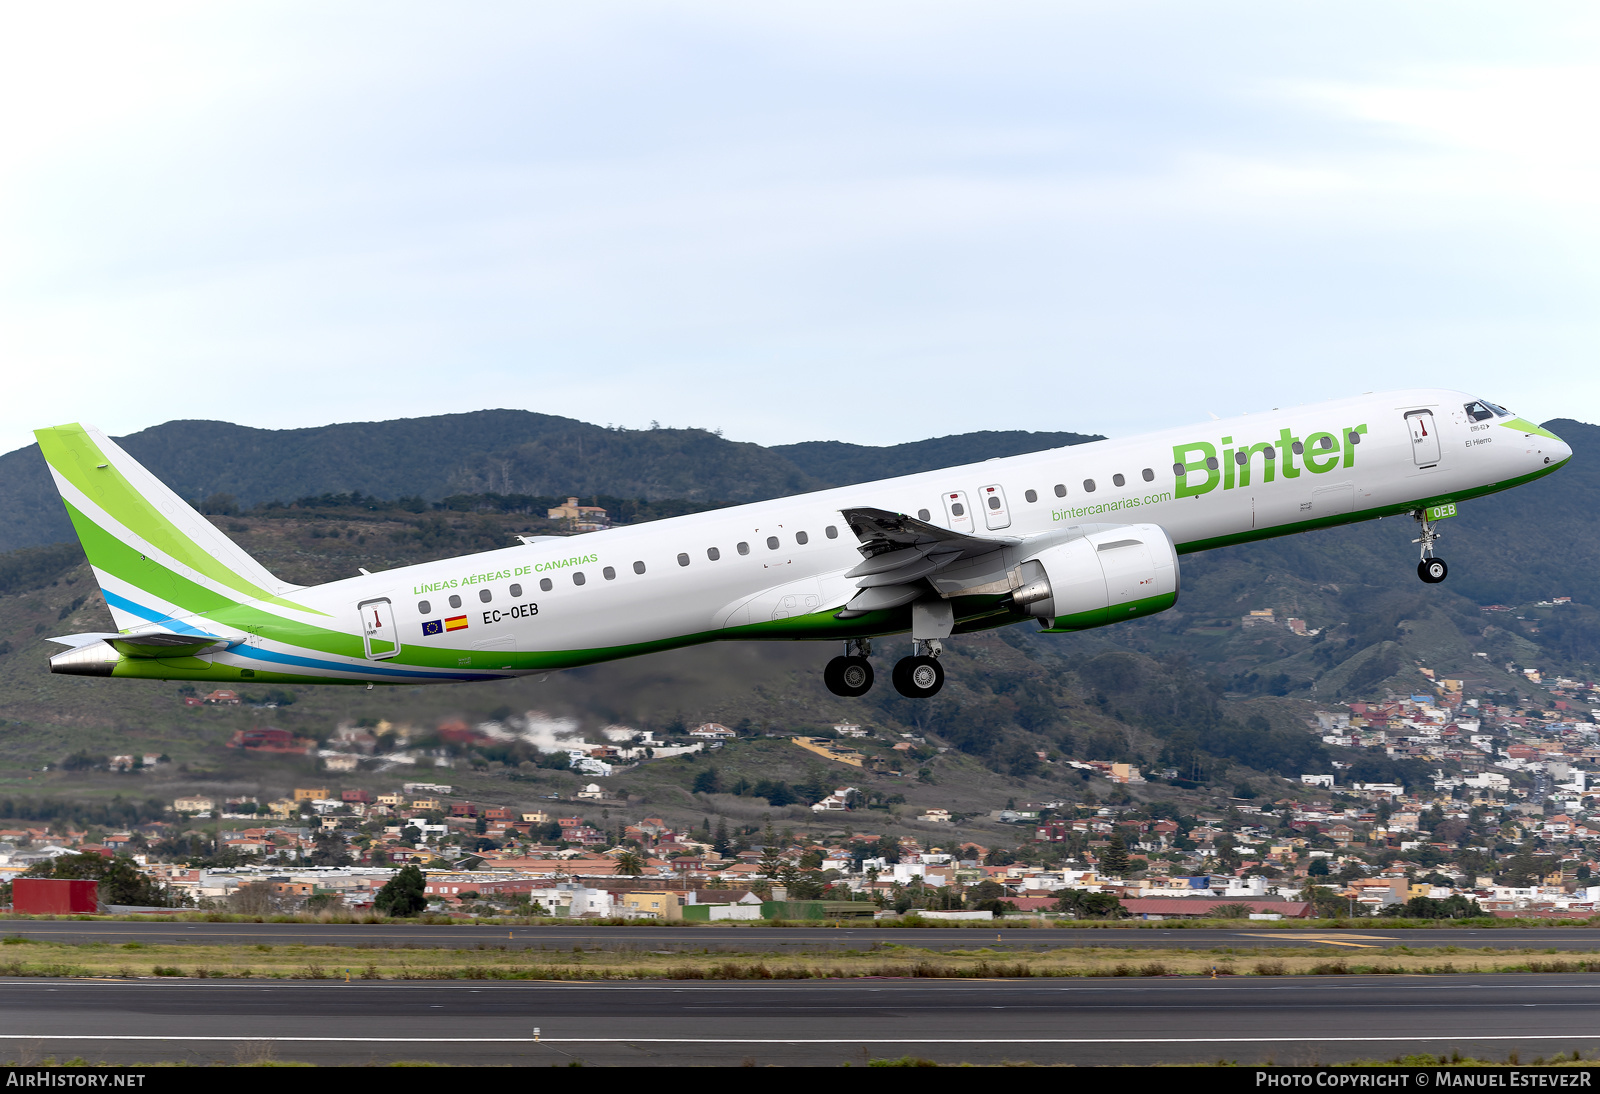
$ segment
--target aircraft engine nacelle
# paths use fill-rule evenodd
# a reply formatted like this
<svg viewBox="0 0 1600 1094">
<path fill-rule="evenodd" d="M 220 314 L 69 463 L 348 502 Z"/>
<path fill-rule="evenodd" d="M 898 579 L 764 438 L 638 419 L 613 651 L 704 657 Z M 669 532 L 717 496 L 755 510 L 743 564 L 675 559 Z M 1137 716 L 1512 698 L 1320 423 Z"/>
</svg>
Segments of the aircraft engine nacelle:
<svg viewBox="0 0 1600 1094">
<path fill-rule="evenodd" d="M 1163 527 L 1151 524 L 1113 526 L 1046 549 L 1020 565 L 1023 584 L 1013 592 L 1013 604 L 1041 620 L 1042 629 L 1049 631 L 1078 631 L 1153 614 L 1172 607 L 1179 592 L 1179 568 L 1175 547 Z"/>
</svg>

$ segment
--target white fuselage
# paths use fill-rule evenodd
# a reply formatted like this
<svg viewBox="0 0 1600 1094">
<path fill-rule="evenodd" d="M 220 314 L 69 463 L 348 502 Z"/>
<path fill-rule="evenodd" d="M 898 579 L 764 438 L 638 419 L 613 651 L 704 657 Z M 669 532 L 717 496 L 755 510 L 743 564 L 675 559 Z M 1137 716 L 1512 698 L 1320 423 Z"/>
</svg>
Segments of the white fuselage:
<svg viewBox="0 0 1600 1094">
<path fill-rule="evenodd" d="M 532 672 L 720 637 L 831 637 L 830 631 L 762 635 L 758 625 L 838 610 L 857 591 L 844 574 L 862 559 L 840 510 L 873 506 L 979 536 L 1033 537 L 1081 524 L 1160 524 L 1182 552 L 1394 513 L 1504 488 L 1558 466 L 1571 452 L 1552 436 L 1511 427 L 1505 415 L 1473 422 L 1464 408 L 1475 399 L 1463 392 L 1430 389 L 1392 392 L 1232 418 L 1131 438 L 1100 441 L 565 538 L 544 538 L 501 550 L 413 566 L 299 590 L 294 599 L 354 628 L 364 605 L 387 600 L 400 650 L 375 662 L 340 657 L 339 677 L 399 682 L 413 646 L 454 651 L 461 677 Z M 221 657 L 247 663 L 248 648 Z"/>
</svg>

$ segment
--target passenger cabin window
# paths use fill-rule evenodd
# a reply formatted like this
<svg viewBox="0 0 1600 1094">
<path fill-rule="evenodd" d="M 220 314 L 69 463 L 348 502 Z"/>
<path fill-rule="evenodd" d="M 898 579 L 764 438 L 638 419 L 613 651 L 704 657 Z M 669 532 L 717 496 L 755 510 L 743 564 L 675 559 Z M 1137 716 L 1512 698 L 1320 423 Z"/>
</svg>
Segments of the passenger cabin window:
<svg viewBox="0 0 1600 1094">
<path fill-rule="evenodd" d="M 513 584 L 509 586 L 509 593 L 512 598 L 520 598 L 523 594 L 522 586 L 519 584 Z"/>
<path fill-rule="evenodd" d="M 748 555 L 750 552 L 750 548 L 748 542 L 740 542 L 736 545 L 736 549 L 739 555 Z"/>
<path fill-rule="evenodd" d="M 779 549 L 780 543 L 778 537 L 772 536 L 767 538 L 766 543 L 769 549 L 774 550 Z"/>
<path fill-rule="evenodd" d="M 1214 457 L 1208 457 L 1205 462 L 1205 466 L 1210 470 L 1217 470 L 1220 466 L 1218 458 Z"/>
<path fill-rule="evenodd" d="M 1235 452 L 1234 460 L 1238 465 L 1242 466 L 1248 463 L 1248 453 L 1242 449 Z"/>
<path fill-rule="evenodd" d="M 965 515 L 964 506 L 959 502 L 955 502 L 950 506 L 952 515 L 956 517 L 961 517 Z"/>
<path fill-rule="evenodd" d="M 615 567 L 607 566 L 602 569 L 603 578 L 609 581 L 616 579 L 616 572 Z"/>
<path fill-rule="evenodd" d="M 1083 481 L 1083 488 L 1086 493 L 1091 493 L 1095 491 L 1096 487 L 1095 481 L 1092 479 L 1087 479 Z"/>
<path fill-rule="evenodd" d="M 1067 494 L 1067 489 L 1064 484 L 1055 484 L 1054 491 L 1056 497 L 1065 497 Z"/>
<path fill-rule="evenodd" d="M 797 532 L 795 537 L 798 544 L 803 545 L 807 544 L 809 540 L 808 532 L 803 531 Z"/>
<path fill-rule="evenodd" d="M 678 553 L 677 558 L 678 564 L 682 567 L 687 567 L 690 563 L 690 556 L 686 553 Z"/>
<path fill-rule="evenodd" d="M 1001 507 L 1001 499 L 997 496 L 992 495 L 987 498 L 988 507 L 992 510 L 999 510 Z"/>
<path fill-rule="evenodd" d="M 1321 439 L 1319 447 L 1324 450 L 1331 450 L 1334 446 L 1333 437 L 1324 435 Z"/>
<path fill-rule="evenodd" d="M 1038 499 L 1037 490 L 1029 489 L 1024 492 L 1025 500 L 1029 503 L 1036 503 Z"/>
<path fill-rule="evenodd" d="M 1117 487 L 1121 487 L 1125 485 L 1126 481 L 1125 476 L 1120 473 L 1113 474 L 1113 484 Z"/>
<path fill-rule="evenodd" d="M 481 602 L 488 603 L 492 600 L 492 592 L 486 588 L 480 590 L 478 595 Z"/>
<path fill-rule="evenodd" d="M 449 604 L 452 609 L 459 609 L 462 605 L 461 597 L 457 595 L 451 595 L 449 598 Z"/>
<path fill-rule="evenodd" d="M 418 613 L 424 615 L 432 614 L 431 602 L 424 600 L 418 603 Z"/>
<path fill-rule="evenodd" d="M 644 574 L 646 571 L 646 566 L 644 562 L 640 561 L 636 561 L 633 565 L 633 569 L 636 574 Z"/>
<path fill-rule="evenodd" d="M 828 539 L 836 539 L 838 536 L 838 530 L 836 526 L 829 525 L 825 529 L 825 534 Z"/>
<path fill-rule="evenodd" d="M 707 549 L 707 556 L 709 560 L 716 561 L 720 559 L 720 550 L 716 547 L 711 547 Z"/>
<path fill-rule="evenodd" d="M 1270 445 L 1264 448 L 1263 453 L 1266 460 L 1275 460 L 1276 456 L 1276 449 Z"/>
<path fill-rule="evenodd" d="M 552 580 L 548 578 L 541 579 L 539 584 L 541 591 L 548 592 L 552 590 L 553 586 Z"/>
<path fill-rule="evenodd" d="M 1361 436 L 1358 432 L 1352 431 L 1348 435 L 1348 440 L 1351 445 L 1359 445 Z"/>
<path fill-rule="evenodd" d="M 919 509 L 917 515 L 919 520 L 926 522 L 931 519 L 930 511 L 926 509 Z"/>
<path fill-rule="evenodd" d="M 1292 443 L 1292 452 L 1296 455 L 1304 455 L 1304 445 L 1302 441 L 1297 440 Z"/>
<path fill-rule="evenodd" d="M 586 578 L 584 573 L 580 571 L 573 572 L 572 578 L 574 585 L 581 586 L 586 583 Z"/>
<path fill-rule="evenodd" d="M 1153 481 L 1155 474 L 1152 468 L 1144 468 L 1141 474 L 1144 481 L 1148 482 Z"/>
</svg>

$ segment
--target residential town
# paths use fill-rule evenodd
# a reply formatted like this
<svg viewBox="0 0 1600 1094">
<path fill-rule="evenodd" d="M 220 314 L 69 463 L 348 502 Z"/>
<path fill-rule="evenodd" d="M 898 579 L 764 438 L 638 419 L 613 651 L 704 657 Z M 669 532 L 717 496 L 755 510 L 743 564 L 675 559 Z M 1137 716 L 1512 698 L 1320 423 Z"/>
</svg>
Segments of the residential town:
<svg viewBox="0 0 1600 1094">
<path fill-rule="evenodd" d="M 269 892 L 274 908 L 366 907 L 397 869 L 411 863 L 424 869 L 430 909 L 440 914 L 739 919 L 807 913 L 948 918 L 1116 913 L 1151 918 L 1220 914 L 1266 918 L 1347 917 L 1446 906 L 1488 915 L 1586 918 L 1600 911 L 1600 814 L 1591 785 L 1600 771 L 1600 728 L 1592 715 L 1596 684 L 1508 664 L 1529 686 L 1518 693 L 1491 690 L 1417 666 L 1430 690 L 1316 710 L 1314 731 L 1344 759 L 1292 781 L 1258 778 L 1234 788 L 1234 797 L 1194 809 L 1164 799 L 1163 782 L 1181 785 L 1178 772 L 1107 760 L 1039 756 L 1115 792 L 993 804 L 984 842 L 954 837 L 961 814 L 937 807 L 895 814 L 895 836 L 859 782 L 891 757 L 928 746 L 917 736 L 872 750 L 873 730 L 839 722 L 826 735 L 790 734 L 789 744 L 827 763 L 837 782 L 809 796 L 814 823 L 739 823 L 707 815 L 699 825 L 674 824 L 634 808 L 606 788 L 614 775 L 639 765 L 733 746 L 741 732 L 714 722 L 688 728 L 679 741 L 611 726 L 597 744 L 558 726 L 535 727 L 541 754 L 589 781 L 568 798 L 535 808 L 465 796 L 449 782 L 411 779 L 383 792 L 341 785 L 337 776 L 358 771 L 407 771 L 431 755 L 435 771 L 448 776 L 450 744 L 500 741 L 514 732 L 501 724 L 444 723 L 425 733 L 402 726 L 341 723 L 323 745 L 266 727 L 236 733 L 229 748 L 319 756 L 326 779 L 277 798 L 179 796 L 166 816 L 116 832 L 64 824 L 16 824 L 0 831 L 0 878 L 67 854 L 127 855 L 181 907 L 227 909 L 245 893 Z M 161 766 L 164 755 L 111 756 L 111 769 L 130 773 Z M 756 784 L 752 790 L 781 806 L 795 800 L 793 789 Z M 694 790 L 717 790 L 715 770 L 705 768 Z M 192 698 L 202 704 L 238 701 L 222 691 Z M 1405 777 L 1372 778 L 1374 763 Z"/>
</svg>

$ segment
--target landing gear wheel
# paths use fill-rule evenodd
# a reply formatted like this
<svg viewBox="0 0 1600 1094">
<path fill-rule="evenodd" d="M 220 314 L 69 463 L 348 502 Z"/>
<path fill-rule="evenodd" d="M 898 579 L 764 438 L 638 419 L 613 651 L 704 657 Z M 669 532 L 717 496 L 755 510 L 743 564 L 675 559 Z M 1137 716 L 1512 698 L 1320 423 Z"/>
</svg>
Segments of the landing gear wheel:
<svg viewBox="0 0 1600 1094">
<path fill-rule="evenodd" d="M 1444 560 L 1437 558 L 1426 558 L 1419 562 L 1417 570 L 1418 575 L 1423 582 L 1433 584 L 1444 581 L 1448 573 L 1448 568 Z"/>
<path fill-rule="evenodd" d="M 866 694 L 874 684 L 874 672 L 870 662 L 863 656 L 839 656 L 830 660 L 825 668 L 824 677 L 825 684 L 833 694 L 848 697 L 856 697 Z"/>
<path fill-rule="evenodd" d="M 893 671 L 893 684 L 900 694 L 909 698 L 928 698 L 938 693 L 944 683 L 944 673 L 937 659 L 925 656 L 914 656 L 901 659 L 897 662 Z"/>
</svg>

